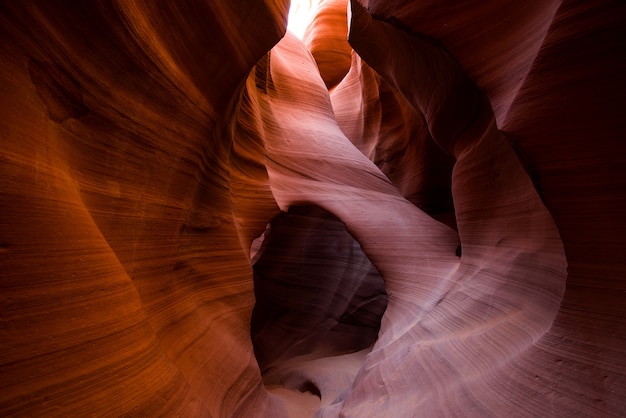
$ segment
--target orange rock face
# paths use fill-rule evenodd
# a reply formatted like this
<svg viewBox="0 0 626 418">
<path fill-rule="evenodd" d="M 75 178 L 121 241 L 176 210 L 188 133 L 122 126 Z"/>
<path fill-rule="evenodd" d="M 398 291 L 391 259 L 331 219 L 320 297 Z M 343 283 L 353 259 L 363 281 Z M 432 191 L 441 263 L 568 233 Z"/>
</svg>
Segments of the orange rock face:
<svg viewBox="0 0 626 418">
<path fill-rule="evenodd" d="M 320 4 L 304 35 L 303 41 L 315 59 L 319 72 L 328 88 L 332 89 L 341 81 L 348 72 L 351 66 L 351 48 L 346 37 L 348 24 L 347 15 L 347 5 L 345 0 L 324 0 Z"/>
<path fill-rule="evenodd" d="M 85 3 L 3 2 L 0 8 L 0 106 L 0 208 L 0 416 L 201 416 L 318 417 L 499 416 L 618 416 L 626 414 L 626 323 L 623 249 L 626 233 L 626 156 L 622 142 L 626 130 L 621 103 L 626 96 L 625 7 L 617 2 L 468 2 L 456 6 L 434 1 L 324 1 L 303 42 L 285 31 L 288 1 L 268 0 L 253 4 L 221 0 L 167 5 L 144 2 Z"/>
</svg>

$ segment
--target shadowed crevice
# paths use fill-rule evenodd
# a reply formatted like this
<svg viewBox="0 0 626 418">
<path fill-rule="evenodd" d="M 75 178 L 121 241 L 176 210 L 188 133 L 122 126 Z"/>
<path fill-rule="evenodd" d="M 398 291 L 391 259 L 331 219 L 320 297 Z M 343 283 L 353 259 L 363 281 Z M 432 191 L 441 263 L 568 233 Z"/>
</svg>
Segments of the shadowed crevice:
<svg viewBox="0 0 626 418">
<path fill-rule="evenodd" d="M 357 351 L 368 347 L 376 340 L 387 300 L 383 279 L 362 251 L 359 245 L 347 231 L 344 224 L 331 214 L 315 206 L 293 207 L 274 218 L 266 231 L 260 254 L 253 266 L 256 302 L 251 323 L 251 332 L 256 355 L 262 371 L 294 357 L 314 354 L 319 355 L 336 355 Z"/>
</svg>

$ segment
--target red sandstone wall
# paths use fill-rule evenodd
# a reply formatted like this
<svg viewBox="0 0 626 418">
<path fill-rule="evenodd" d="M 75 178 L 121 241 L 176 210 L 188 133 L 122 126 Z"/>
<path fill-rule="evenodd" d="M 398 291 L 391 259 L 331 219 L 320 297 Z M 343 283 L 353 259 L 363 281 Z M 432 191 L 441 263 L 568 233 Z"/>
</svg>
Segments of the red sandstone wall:
<svg viewBox="0 0 626 418">
<path fill-rule="evenodd" d="M 321 406 L 320 416 L 503 416 L 619 416 L 625 414 L 626 385 L 623 238 L 626 232 L 626 157 L 621 142 L 626 131 L 621 102 L 626 95 L 625 8 L 620 2 L 465 2 L 449 6 L 435 1 L 368 1 L 368 13 L 355 3 L 350 26 L 352 53 L 341 40 L 341 2 L 327 1 L 305 44 L 288 35 L 280 41 L 287 12 L 285 2 L 267 1 L 252 6 L 241 2 L 195 2 L 157 7 L 150 2 L 36 3 L 3 2 L 0 6 L 0 107 L 0 209 L 0 412 L 10 416 L 126 415 L 133 416 L 300 416 Z M 338 216 L 382 275 L 389 300 L 376 344 L 353 355 L 293 358 L 265 377 L 288 388 L 319 392 L 319 402 L 264 387 L 249 333 L 254 299 L 250 246 L 280 209 L 303 204 L 320 206 Z M 292 264 L 300 262 L 286 246 Z"/>
<path fill-rule="evenodd" d="M 247 15 L 240 13 L 243 4 L 228 2 L 188 2 L 166 5 L 149 2 L 3 2 L 1 15 L 2 41 L 1 204 L 1 367 L 0 414 L 31 416 L 156 416 L 223 416 L 265 414 L 268 408 L 277 409 L 263 388 L 250 341 L 249 324 L 254 302 L 250 263 L 243 245 L 249 224 L 239 228 L 232 207 L 242 186 L 230 185 L 248 165 L 230 162 L 232 142 L 219 126 L 229 117 L 229 105 L 253 64 L 282 37 L 287 4 L 262 1 Z M 254 236 L 262 232 L 268 217 L 264 217 Z"/>
</svg>

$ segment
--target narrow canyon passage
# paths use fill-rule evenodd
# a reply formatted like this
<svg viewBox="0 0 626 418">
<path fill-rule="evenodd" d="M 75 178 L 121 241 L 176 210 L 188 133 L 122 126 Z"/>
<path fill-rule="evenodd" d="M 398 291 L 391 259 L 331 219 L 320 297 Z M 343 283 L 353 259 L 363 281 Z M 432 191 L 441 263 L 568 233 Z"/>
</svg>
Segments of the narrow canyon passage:
<svg viewBox="0 0 626 418">
<path fill-rule="evenodd" d="M 255 297 L 256 302 L 252 317 L 251 332 L 257 360 L 262 371 L 275 367 L 275 362 L 294 357 L 315 354 L 321 358 L 325 355 L 350 353 L 367 348 L 376 340 L 380 326 L 380 321 L 387 304 L 383 279 L 339 220 L 317 207 L 293 207 L 272 220 L 258 258 L 254 264 Z"/>
<path fill-rule="evenodd" d="M 254 264 L 255 304 L 251 325 L 251 334 L 257 360 L 267 387 L 282 387 L 296 391 L 311 392 L 321 398 L 323 387 L 324 403 L 328 403 L 349 387 L 356 371 L 353 361 L 346 363 L 347 355 L 360 352 L 365 355 L 376 340 L 387 301 L 383 278 L 370 262 L 342 222 L 329 213 L 315 206 L 293 206 L 273 219 L 266 230 L 262 246 Z M 327 377 L 317 371 L 326 361 L 333 365 L 333 369 L 325 371 Z"/>
<path fill-rule="evenodd" d="M 621 254 L 626 240 L 626 154 L 622 143 L 626 128 L 621 112 L 625 88 L 626 5 L 613 1 L 473 1 L 452 5 L 431 1 L 377 0 L 323 0 L 301 39 L 286 31 L 289 0 L 151 2 L 118 0 L 85 2 L 0 2 L 0 210 L 0 416 L 370 417 L 503 416 L 622 416 L 626 414 L 626 268 Z"/>
</svg>

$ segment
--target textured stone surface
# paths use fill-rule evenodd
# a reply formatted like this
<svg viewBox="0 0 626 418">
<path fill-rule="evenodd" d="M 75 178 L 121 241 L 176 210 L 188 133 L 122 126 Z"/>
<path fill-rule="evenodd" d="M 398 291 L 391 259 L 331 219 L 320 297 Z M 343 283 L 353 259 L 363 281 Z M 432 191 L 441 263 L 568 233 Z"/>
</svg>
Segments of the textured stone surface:
<svg viewBox="0 0 626 418">
<path fill-rule="evenodd" d="M 319 5 L 313 18 L 303 36 L 303 41 L 315 59 L 319 71 L 326 85 L 330 89 L 336 86 L 348 72 L 351 66 L 351 48 L 347 40 L 347 3 L 343 0 L 323 0 Z"/>
<path fill-rule="evenodd" d="M 359 245 L 346 230 L 342 222 L 330 214 L 316 207 L 291 207 L 289 211 L 282 213 L 272 220 L 265 235 L 261 254 L 254 264 L 254 277 L 256 302 L 251 325 L 251 332 L 257 359 L 262 370 L 278 367 L 289 358 L 314 355 L 318 357 L 354 352 L 368 347 L 376 340 L 380 324 L 387 302 L 383 279 L 362 251 Z"/>
<path fill-rule="evenodd" d="M 243 242 L 260 234 L 268 220 L 267 212 L 277 213 L 269 192 L 244 193 L 241 183 L 248 176 L 259 179 L 257 163 L 245 158 L 254 152 L 254 144 L 239 145 L 234 152 L 225 123 L 233 115 L 229 105 L 253 64 L 283 36 L 287 4 L 261 1 L 245 15 L 242 2 L 188 2 L 165 5 L 148 2 L 63 2 L 2 2 L 2 38 L 1 208 L 1 364 L 0 415 L 58 416 L 242 416 L 282 409 L 264 390 L 250 340 L 249 324 L 254 301 L 251 268 Z M 241 202 L 254 200 L 257 195 L 266 197 L 252 217 Z M 258 230 L 249 232 L 260 215 Z"/>
<path fill-rule="evenodd" d="M 303 42 L 285 33 L 286 1 L 218 1 L 164 5 L 151 2 L 0 2 L 0 297 L 0 415 L 7 416 L 355 416 L 620 416 L 626 414 L 626 333 L 624 248 L 626 201 L 623 100 L 626 96 L 625 5 L 609 1 L 468 1 L 452 5 L 434 1 L 374 0 L 351 3 L 350 24 L 340 18 L 348 3 L 326 0 Z"/>
</svg>

